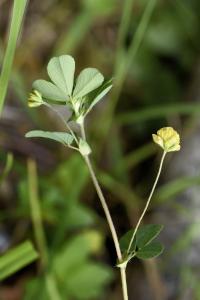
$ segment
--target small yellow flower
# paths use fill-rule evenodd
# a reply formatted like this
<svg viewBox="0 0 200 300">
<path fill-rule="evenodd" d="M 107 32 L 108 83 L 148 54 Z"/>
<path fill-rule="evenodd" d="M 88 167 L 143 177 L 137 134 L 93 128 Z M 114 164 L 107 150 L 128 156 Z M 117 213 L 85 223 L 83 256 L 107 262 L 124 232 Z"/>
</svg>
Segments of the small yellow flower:
<svg viewBox="0 0 200 300">
<path fill-rule="evenodd" d="M 40 94 L 37 90 L 33 90 L 35 91 L 31 92 L 28 98 L 28 106 L 31 107 L 37 107 L 43 104 L 44 102 L 42 98 L 41 92 Z"/>
<path fill-rule="evenodd" d="M 153 134 L 152 137 L 153 137 L 153 141 L 161 147 L 164 151 L 168 152 L 179 151 L 180 149 L 180 137 L 178 133 L 171 127 L 164 127 L 157 131 L 157 134 Z"/>
</svg>

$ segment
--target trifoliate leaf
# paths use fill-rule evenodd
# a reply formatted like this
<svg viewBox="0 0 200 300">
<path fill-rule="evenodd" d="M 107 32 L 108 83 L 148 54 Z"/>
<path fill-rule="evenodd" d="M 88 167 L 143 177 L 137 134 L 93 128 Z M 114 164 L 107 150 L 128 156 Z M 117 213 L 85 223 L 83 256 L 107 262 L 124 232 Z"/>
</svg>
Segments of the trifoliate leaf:
<svg viewBox="0 0 200 300">
<path fill-rule="evenodd" d="M 163 228 L 163 225 L 157 224 L 147 224 L 149 225 L 144 225 L 139 228 L 136 235 L 136 244 L 138 249 L 142 248 L 147 245 L 154 239 L 156 238 Z"/>
<path fill-rule="evenodd" d="M 33 138 L 33 137 L 37 138 L 37 137 L 41 138 L 45 138 L 49 139 L 54 140 L 63 144 L 64 145 L 71 145 L 74 139 L 72 135 L 68 133 L 64 132 L 53 132 L 38 130 L 34 130 L 29 132 L 24 136 L 28 138 Z"/>
<path fill-rule="evenodd" d="M 73 88 L 74 81 L 75 63 L 74 58 L 68 55 L 63 55 L 61 56 L 52 58 L 49 62 L 47 68 L 48 74 L 51 79 L 57 87 L 65 93 L 66 95 L 71 96 Z"/>
<path fill-rule="evenodd" d="M 162 253 L 164 249 L 164 247 L 158 242 L 153 242 L 149 244 L 137 251 L 136 256 L 137 258 L 144 259 L 149 259 L 155 257 L 156 257 Z"/>
<path fill-rule="evenodd" d="M 33 84 L 33 88 L 41 93 L 42 97 L 48 100 L 58 101 L 61 102 L 66 102 L 68 98 L 67 94 L 65 93 L 61 90 L 55 85 L 52 83 L 48 81 L 42 80 L 36 80 Z"/>
<path fill-rule="evenodd" d="M 112 87 L 112 80 L 108 80 L 101 86 L 93 92 L 90 93 L 90 95 L 88 95 L 89 106 L 85 114 L 86 116 L 96 104 L 109 92 Z"/>
<path fill-rule="evenodd" d="M 139 249 L 142 248 L 147 245 L 153 240 L 156 238 L 163 228 L 163 225 L 155 224 L 150 224 L 148 225 L 144 225 L 140 227 L 139 228 L 133 241 L 128 254 L 132 253 L 136 250 L 136 246 L 138 250 Z M 123 253 L 127 252 L 129 247 L 129 245 L 134 233 L 134 229 L 130 229 L 125 235 L 124 234 L 120 240 L 120 247 Z"/>
<path fill-rule="evenodd" d="M 74 98 L 80 98 L 86 95 L 100 86 L 103 82 L 104 78 L 103 76 L 97 69 L 93 68 L 86 68 L 80 73 L 77 79 L 73 95 Z"/>
<path fill-rule="evenodd" d="M 134 229 L 132 229 L 130 230 L 122 236 L 119 242 L 120 243 L 120 247 L 122 252 L 123 253 L 127 252 L 129 245 L 130 242 L 134 232 Z M 132 244 L 129 252 L 134 252 L 136 247 L 136 240 L 135 238 Z"/>
</svg>

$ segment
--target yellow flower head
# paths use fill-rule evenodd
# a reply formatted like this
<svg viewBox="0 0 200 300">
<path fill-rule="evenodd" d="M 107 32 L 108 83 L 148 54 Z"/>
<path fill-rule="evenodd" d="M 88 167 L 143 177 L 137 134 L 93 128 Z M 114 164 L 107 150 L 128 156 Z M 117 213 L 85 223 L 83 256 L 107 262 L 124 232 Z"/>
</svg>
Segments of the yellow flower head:
<svg viewBox="0 0 200 300">
<path fill-rule="evenodd" d="M 153 137 L 153 141 L 161 147 L 164 151 L 168 152 L 179 151 L 180 149 L 180 137 L 178 133 L 171 127 L 164 127 L 157 131 L 157 134 L 153 134 L 152 137 Z"/>
<path fill-rule="evenodd" d="M 28 106 L 31 107 L 37 107 L 43 104 L 44 102 L 42 98 L 41 92 L 40 94 L 37 90 L 33 90 L 35 91 L 31 92 L 28 98 Z"/>
</svg>

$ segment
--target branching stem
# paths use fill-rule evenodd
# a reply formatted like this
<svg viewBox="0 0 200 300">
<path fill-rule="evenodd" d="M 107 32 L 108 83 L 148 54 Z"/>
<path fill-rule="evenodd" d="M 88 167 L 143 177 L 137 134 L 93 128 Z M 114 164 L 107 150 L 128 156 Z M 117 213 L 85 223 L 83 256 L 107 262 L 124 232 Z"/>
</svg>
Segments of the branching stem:
<svg viewBox="0 0 200 300">
<path fill-rule="evenodd" d="M 119 241 L 114 224 L 108 207 L 104 196 L 96 176 L 92 165 L 89 156 L 83 156 L 90 173 L 92 180 L 99 198 L 105 214 L 108 223 L 112 236 L 116 251 L 119 263 L 122 259 L 122 255 L 119 243 Z M 122 284 L 123 298 L 124 300 L 128 300 L 127 282 L 126 279 L 126 271 L 124 267 L 120 267 L 121 278 Z M 82 139 L 86 141 L 86 136 L 84 127 L 84 123 L 80 125 L 81 129 L 81 133 Z"/>
</svg>

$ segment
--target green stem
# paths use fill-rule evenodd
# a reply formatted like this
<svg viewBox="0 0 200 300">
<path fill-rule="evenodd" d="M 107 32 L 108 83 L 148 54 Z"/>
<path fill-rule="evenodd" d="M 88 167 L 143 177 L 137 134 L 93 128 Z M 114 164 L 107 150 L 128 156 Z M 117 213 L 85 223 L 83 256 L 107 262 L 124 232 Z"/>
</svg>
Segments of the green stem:
<svg viewBox="0 0 200 300">
<path fill-rule="evenodd" d="M 53 274 L 46 274 L 45 281 L 46 281 L 46 285 L 48 292 L 49 295 L 51 300 L 61 300 L 61 298 L 58 291 L 56 284 L 56 282 L 53 276 L 51 275 Z"/>
<path fill-rule="evenodd" d="M 93 167 L 89 158 L 89 156 L 83 156 L 89 171 L 95 188 L 99 198 L 105 214 L 108 223 L 112 236 L 116 251 L 117 256 L 119 263 L 122 259 L 122 255 L 119 243 L 119 241 L 114 224 L 108 207 L 104 196 L 96 176 Z M 120 268 L 121 278 L 122 284 L 123 298 L 124 300 L 128 300 L 128 295 L 126 277 L 126 273 L 124 268 Z M 84 127 L 84 123 L 80 125 L 81 129 L 81 133 L 82 139 L 86 141 L 86 136 Z"/>
<path fill-rule="evenodd" d="M 28 171 L 28 179 L 29 195 L 31 210 L 31 215 L 33 226 L 35 238 L 38 248 L 40 252 L 42 265 L 43 270 L 46 271 L 48 267 L 48 255 L 45 235 L 43 226 L 42 222 L 42 218 L 40 206 L 39 201 L 38 190 L 37 173 L 36 164 L 34 160 L 30 159 L 29 158 L 27 163 Z M 57 287 L 55 279 L 52 274 L 46 272 L 45 276 L 45 280 L 48 293 L 51 300 L 61 300 L 61 298 L 57 289 Z"/>
<path fill-rule="evenodd" d="M 121 280 L 122 284 L 123 298 L 124 300 L 128 300 L 128 290 L 127 286 L 126 271 L 126 267 L 122 267 L 120 268 Z"/>
<path fill-rule="evenodd" d="M 148 208 L 154 192 L 160 176 L 162 170 L 164 159 L 167 153 L 168 152 L 164 151 L 161 159 L 159 169 L 155 180 L 151 191 L 146 203 L 146 204 L 142 213 L 137 223 L 131 239 L 129 245 L 127 252 L 129 253 L 130 250 L 138 229 L 146 212 Z"/>
</svg>

